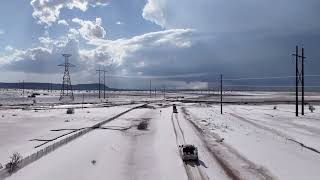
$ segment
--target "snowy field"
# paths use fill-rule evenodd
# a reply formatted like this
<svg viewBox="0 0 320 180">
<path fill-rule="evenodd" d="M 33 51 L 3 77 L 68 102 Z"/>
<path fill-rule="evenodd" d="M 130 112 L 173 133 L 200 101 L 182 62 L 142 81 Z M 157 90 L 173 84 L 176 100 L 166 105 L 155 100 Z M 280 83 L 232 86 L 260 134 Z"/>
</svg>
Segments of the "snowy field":
<svg viewBox="0 0 320 180">
<path fill-rule="evenodd" d="M 171 120 L 172 111 L 170 107 L 160 110 L 158 109 L 141 109 L 131 112 L 112 122 L 106 124 L 103 128 L 92 132 L 64 146 L 34 163 L 24 168 L 7 179 L 31 179 L 36 180 L 44 179 L 48 180 L 65 179 L 76 179 L 80 180 L 93 179 L 119 179 L 123 180 L 130 179 L 182 179 L 188 179 L 184 167 L 183 163 L 180 159 Z M 207 172 L 210 179 L 217 177 L 220 179 L 228 179 L 221 168 L 215 162 L 205 148 L 200 148 L 200 158 L 203 162 L 200 168 Z M 116 127 L 121 128 L 128 127 L 144 120 L 150 120 L 150 127 L 146 130 L 137 130 L 135 126 L 125 131 L 116 130 Z M 190 128 L 185 130 L 187 142 L 200 144 L 200 141 Z M 41 172 L 36 174 L 34 170 Z M 92 164 L 93 159 L 96 163 Z M 182 128 L 186 125 L 183 123 Z"/>
<path fill-rule="evenodd" d="M 200 91 L 167 92 L 165 96 L 158 91 L 157 97 L 147 91 L 115 92 L 109 92 L 108 99 L 98 99 L 96 93 L 80 92 L 75 93 L 76 102 L 69 104 L 62 104 L 58 101 L 59 93 L 55 91 L 51 94 L 45 91 L 36 91 L 41 94 L 35 98 L 22 97 L 19 91 L 10 90 L 0 92 L 0 163 L 5 166 L 13 152 L 18 152 L 25 157 L 73 134 L 145 103 L 150 104 L 142 108 L 135 109 L 77 138 L 19 170 L 5 179 L 18 180 L 25 179 L 40 180 L 73 179 L 82 180 L 118 179 L 122 180 L 133 179 L 157 179 L 161 180 L 192 179 L 206 180 L 211 179 L 283 179 L 287 180 L 314 179 L 319 179 L 320 175 L 320 107 L 317 102 L 320 98 L 319 93 L 307 93 L 306 101 L 314 105 L 315 111 L 311 112 L 308 105 L 305 106 L 305 116 L 296 117 L 294 112 L 295 108 L 292 104 L 294 97 L 292 93 L 284 92 L 226 92 L 226 102 L 236 101 L 224 105 L 221 116 L 219 104 L 214 104 L 220 98 L 212 92 Z M 199 161 L 195 163 L 184 163 L 181 159 L 178 146 L 182 144 L 193 144 L 197 146 L 199 151 Z M 146 121 L 148 125 L 146 129 L 138 129 L 139 124 Z M 176 104 L 178 108 L 178 114 L 172 113 L 172 104 Z M 74 108 L 75 114 L 66 114 L 67 108 Z M 290 99 L 290 104 L 281 103 Z M 83 93 L 85 98 L 82 104 Z M 242 102 L 251 102 L 246 105 Z"/>
<path fill-rule="evenodd" d="M 93 108 L 75 109 L 75 114 L 66 114 L 66 109 L 27 110 L 16 109 L 4 110 L 0 110 L 1 117 L 0 118 L 0 136 L 6 138 L 1 138 L 0 145 L 0 162 L 5 162 L 12 153 L 19 152 L 24 156 L 28 155 L 35 150 L 37 150 L 36 146 L 42 144 L 44 140 L 53 139 L 64 134 L 83 128 L 89 127 L 101 121 L 105 120 L 137 105 L 134 105 L 116 106 L 112 107 L 98 108 L 91 107 Z M 39 141 L 35 140 L 39 138 Z"/>
<path fill-rule="evenodd" d="M 295 117 L 294 109 L 294 105 L 277 105 L 275 110 L 273 105 L 252 106 L 246 105 L 230 105 L 224 106 L 224 114 L 220 115 L 220 107 L 215 105 L 197 104 L 189 104 L 184 106 L 188 112 L 192 116 L 192 120 L 202 128 L 206 132 L 218 138 L 224 138 L 223 142 L 231 147 L 235 150 L 242 156 L 253 162 L 253 163 L 269 170 L 275 178 L 282 179 L 318 179 L 320 176 L 319 165 L 320 167 L 320 153 L 308 149 L 291 140 L 294 140 L 302 143 L 306 146 L 311 147 L 320 151 L 320 115 L 319 106 L 315 106 L 316 110 L 312 114 L 306 107 L 306 115 L 302 117 Z"/>
</svg>

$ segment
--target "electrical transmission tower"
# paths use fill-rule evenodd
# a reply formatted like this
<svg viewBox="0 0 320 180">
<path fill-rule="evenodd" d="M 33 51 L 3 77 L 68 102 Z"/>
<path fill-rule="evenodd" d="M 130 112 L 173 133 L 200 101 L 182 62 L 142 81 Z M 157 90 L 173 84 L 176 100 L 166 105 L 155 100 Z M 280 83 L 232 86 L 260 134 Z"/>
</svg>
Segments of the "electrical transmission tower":
<svg viewBox="0 0 320 180">
<path fill-rule="evenodd" d="M 103 70 L 99 68 L 99 69 L 95 71 L 97 71 L 99 75 L 98 74 L 99 78 L 98 77 L 99 81 L 99 100 L 101 97 L 101 83 L 102 85 L 101 80 L 101 74 L 102 76 L 101 72 L 103 72 L 103 84 L 104 88 L 103 86 L 104 96 L 103 96 L 105 100 L 106 96 L 105 92 L 106 88 L 106 84 L 105 86 L 106 82 L 106 78 L 105 80 L 106 76 L 106 72 L 107 72 L 104 68 Z"/>
<path fill-rule="evenodd" d="M 63 77 L 63 81 L 61 89 L 60 97 L 59 100 L 62 101 L 66 102 L 69 101 L 73 101 L 74 99 L 74 97 L 71 82 L 69 70 L 70 67 L 74 67 L 76 66 L 70 63 L 69 62 L 69 57 L 71 57 L 71 54 L 62 54 L 63 57 L 64 55 L 65 60 L 64 64 L 57 65 L 60 66 L 64 66 L 65 69 Z"/>
</svg>

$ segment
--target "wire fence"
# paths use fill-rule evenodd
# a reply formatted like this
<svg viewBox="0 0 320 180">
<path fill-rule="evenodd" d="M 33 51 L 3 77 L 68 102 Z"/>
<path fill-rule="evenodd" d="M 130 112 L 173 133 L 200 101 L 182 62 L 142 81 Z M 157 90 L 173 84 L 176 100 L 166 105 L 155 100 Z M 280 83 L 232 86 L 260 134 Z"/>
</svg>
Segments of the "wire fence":
<svg viewBox="0 0 320 180">
<path fill-rule="evenodd" d="M 71 135 L 46 147 L 22 159 L 19 163 L 18 169 L 16 171 L 39 159 L 44 156 L 60 147 L 65 144 L 87 133 L 96 128 L 98 128 L 104 124 L 117 118 L 135 109 L 145 106 L 147 104 L 143 104 L 129 109 L 115 116 L 104 121 L 98 123 L 89 128 L 86 128 Z M 0 180 L 1 180 L 11 175 L 4 166 L 3 169 L 0 170 Z"/>
<path fill-rule="evenodd" d="M 17 170 L 22 168 L 35 161 L 39 159 L 44 156 L 53 151 L 59 147 L 85 134 L 91 130 L 91 128 L 87 128 L 83 130 L 82 130 L 59 141 L 55 142 L 52 144 L 24 158 L 20 161 L 19 166 Z M 0 179 L 3 179 L 9 176 L 10 176 L 10 174 L 5 167 L 1 170 L 0 171 Z"/>
</svg>

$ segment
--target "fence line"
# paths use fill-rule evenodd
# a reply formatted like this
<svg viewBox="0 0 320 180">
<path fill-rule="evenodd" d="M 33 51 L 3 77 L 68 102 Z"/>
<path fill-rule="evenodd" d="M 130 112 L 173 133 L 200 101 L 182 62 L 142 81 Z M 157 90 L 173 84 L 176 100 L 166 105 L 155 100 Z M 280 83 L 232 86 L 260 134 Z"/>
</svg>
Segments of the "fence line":
<svg viewBox="0 0 320 180">
<path fill-rule="evenodd" d="M 144 105 L 137 106 L 129 109 L 119 114 L 104 121 L 98 123 L 94 125 L 89 128 L 86 128 L 71 135 L 48 146 L 24 158 L 20 161 L 18 169 L 15 172 L 24 167 L 39 159 L 44 156 L 58 148 L 67 143 L 87 133 L 94 129 L 98 128 L 102 125 L 115 119 L 135 109 L 145 106 L 147 104 L 142 104 Z M 9 176 L 11 175 L 7 170 L 4 163 L 3 167 L 4 166 L 0 171 L 0 180 L 4 179 Z"/>
</svg>

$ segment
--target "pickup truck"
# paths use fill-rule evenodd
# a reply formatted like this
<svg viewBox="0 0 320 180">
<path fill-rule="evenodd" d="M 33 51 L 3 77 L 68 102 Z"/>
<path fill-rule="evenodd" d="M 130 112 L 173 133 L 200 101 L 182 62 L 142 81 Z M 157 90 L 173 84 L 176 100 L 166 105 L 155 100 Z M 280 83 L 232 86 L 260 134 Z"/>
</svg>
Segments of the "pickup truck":
<svg viewBox="0 0 320 180">
<path fill-rule="evenodd" d="M 198 151 L 197 147 L 193 146 L 195 145 L 188 144 L 184 144 L 186 145 L 179 145 L 180 153 L 183 161 L 198 161 Z"/>
</svg>

